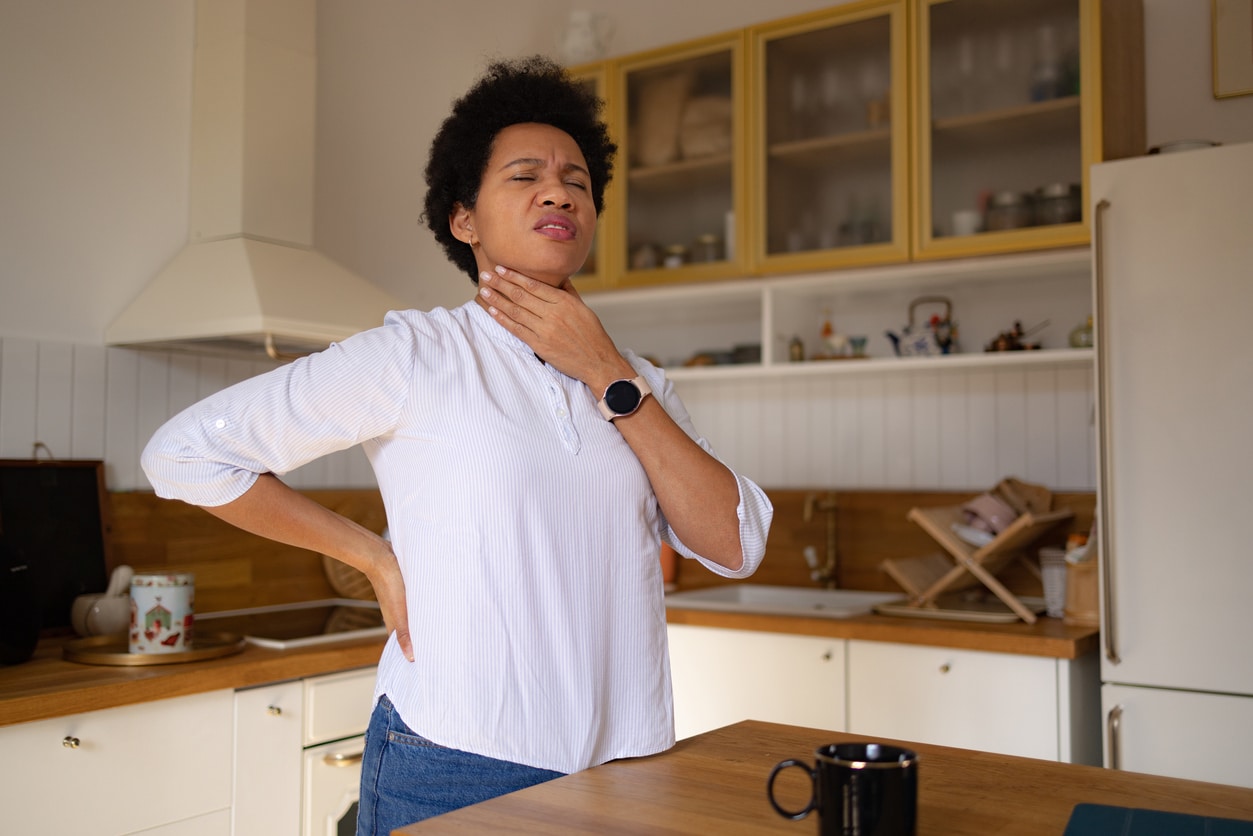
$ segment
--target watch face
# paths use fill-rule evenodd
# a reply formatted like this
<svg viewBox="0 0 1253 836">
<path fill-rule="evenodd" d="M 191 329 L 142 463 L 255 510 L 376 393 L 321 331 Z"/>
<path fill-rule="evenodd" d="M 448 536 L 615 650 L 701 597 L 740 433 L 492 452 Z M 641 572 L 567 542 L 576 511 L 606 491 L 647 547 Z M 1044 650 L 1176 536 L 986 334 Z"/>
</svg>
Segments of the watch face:
<svg viewBox="0 0 1253 836">
<path fill-rule="evenodd" d="M 634 383 L 628 380 L 618 380 L 610 384 L 605 393 L 604 400 L 611 411 L 618 415 L 625 415 L 634 411 L 639 405 L 642 399 L 641 391 Z"/>
</svg>

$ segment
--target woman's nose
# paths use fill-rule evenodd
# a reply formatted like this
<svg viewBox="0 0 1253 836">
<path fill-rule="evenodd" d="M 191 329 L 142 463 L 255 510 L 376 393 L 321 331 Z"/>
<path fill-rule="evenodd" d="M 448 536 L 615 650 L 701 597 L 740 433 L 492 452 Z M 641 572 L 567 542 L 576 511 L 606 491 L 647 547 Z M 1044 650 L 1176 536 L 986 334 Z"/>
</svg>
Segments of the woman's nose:
<svg viewBox="0 0 1253 836">
<path fill-rule="evenodd" d="M 573 202 L 568 187 L 563 183 L 559 181 L 548 185 L 544 188 L 540 195 L 543 206 L 558 206 L 562 208 L 572 208 Z"/>
</svg>

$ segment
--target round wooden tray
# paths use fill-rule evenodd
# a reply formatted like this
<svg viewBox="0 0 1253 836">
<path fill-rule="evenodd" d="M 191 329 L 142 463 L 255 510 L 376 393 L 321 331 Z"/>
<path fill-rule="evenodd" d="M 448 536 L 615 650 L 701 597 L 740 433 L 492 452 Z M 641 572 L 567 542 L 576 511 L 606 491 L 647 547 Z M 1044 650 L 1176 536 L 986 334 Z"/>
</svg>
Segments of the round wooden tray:
<svg viewBox="0 0 1253 836">
<path fill-rule="evenodd" d="M 169 653 L 153 654 L 129 653 L 128 648 L 128 637 L 126 633 L 122 633 L 76 639 L 66 643 L 63 649 L 63 657 L 68 661 L 87 664 L 125 666 L 161 665 L 205 660 L 228 656 L 242 651 L 246 644 L 244 637 L 228 633 L 197 633 L 193 641 L 194 647 L 190 650 Z"/>
</svg>

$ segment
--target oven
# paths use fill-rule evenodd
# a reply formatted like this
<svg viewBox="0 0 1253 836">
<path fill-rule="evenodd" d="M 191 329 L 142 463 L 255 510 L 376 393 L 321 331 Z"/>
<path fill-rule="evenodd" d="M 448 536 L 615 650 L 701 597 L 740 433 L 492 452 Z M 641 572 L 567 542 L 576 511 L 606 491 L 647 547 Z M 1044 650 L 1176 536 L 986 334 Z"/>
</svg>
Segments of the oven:
<svg viewBox="0 0 1253 836">
<path fill-rule="evenodd" d="M 355 835 L 362 758 L 365 738 L 364 734 L 370 716 L 376 672 L 373 668 L 311 678 L 304 682 L 305 724 L 302 760 L 302 791 L 301 836 L 351 836 Z"/>
<path fill-rule="evenodd" d="M 303 787 L 302 836 L 354 836 L 356 830 L 359 787 L 364 740 L 362 736 L 306 748 L 303 755 Z"/>
</svg>

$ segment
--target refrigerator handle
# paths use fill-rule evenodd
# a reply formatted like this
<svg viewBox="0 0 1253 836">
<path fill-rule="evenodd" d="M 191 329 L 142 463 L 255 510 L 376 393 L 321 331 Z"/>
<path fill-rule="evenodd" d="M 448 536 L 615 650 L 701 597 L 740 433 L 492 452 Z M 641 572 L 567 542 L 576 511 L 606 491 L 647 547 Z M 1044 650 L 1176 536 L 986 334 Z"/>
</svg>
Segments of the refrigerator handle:
<svg viewBox="0 0 1253 836">
<path fill-rule="evenodd" d="M 1114 769 L 1122 769 L 1121 744 L 1121 720 L 1124 707 L 1120 704 L 1112 707 L 1107 716 L 1107 742 L 1109 757 L 1109 768 Z"/>
<path fill-rule="evenodd" d="M 1109 445 L 1112 425 L 1108 400 L 1109 343 L 1106 337 L 1104 254 L 1105 246 L 1105 215 L 1112 204 L 1103 198 L 1095 205 L 1094 228 L 1094 314 L 1096 357 L 1098 383 L 1096 393 L 1100 424 L 1098 428 L 1099 492 L 1100 499 L 1097 530 L 1101 575 L 1103 622 L 1102 634 L 1105 656 L 1110 663 L 1117 665 L 1121 660 L 1118 652 L 1113 582 L 1114 574 L 1114 553 L 1112 547 L 1112 527 L 1109 523 L 1113 486 Z"/>
</svg>

